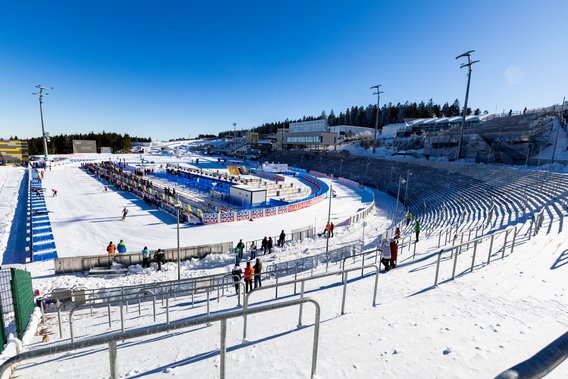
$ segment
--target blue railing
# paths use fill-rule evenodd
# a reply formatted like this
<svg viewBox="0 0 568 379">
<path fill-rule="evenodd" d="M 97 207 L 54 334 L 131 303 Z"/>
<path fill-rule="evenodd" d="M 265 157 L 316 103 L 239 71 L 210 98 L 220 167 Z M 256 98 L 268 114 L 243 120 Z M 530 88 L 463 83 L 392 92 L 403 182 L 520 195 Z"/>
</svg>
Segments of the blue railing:
<svg viewBox="0 0 568 379">
<path fill-rule="evenodd" d="M 31 169 L 30 193 L 29 197 L 30 203 L 29 209 L 30 215 L 30 224 L 29 233 L 31 256 L 32 261 L 41 261 L 54 259 L 58 258 L 55 241 L 52 230 L 48 211 L 45 200 L 45 194 L 40 176 L 40 174 L 37 169 Z"/>
</svg>

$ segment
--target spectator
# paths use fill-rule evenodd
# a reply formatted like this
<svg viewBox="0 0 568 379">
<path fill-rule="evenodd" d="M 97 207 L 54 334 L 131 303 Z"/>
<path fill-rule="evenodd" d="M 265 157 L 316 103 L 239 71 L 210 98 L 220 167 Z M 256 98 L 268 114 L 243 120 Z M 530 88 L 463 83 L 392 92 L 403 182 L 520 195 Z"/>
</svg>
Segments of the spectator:
<svg viewBox="0 0 568 379">
<path fill-rule="evenodd" d="M 419 236 L 421 229 L 420 225 L 418 220 L 417 219 L 415 226 L 416 240 L 417 243 L 419 240 Z"/>
<path fill-rule="evenodd" d="M 117 250 L 119 254 L 123 254 L 126 253 L 126 246 L 122 238 L 117 246 Z"/>
<path fill-rule="evenodd" d="M 255 259 L 256 255 L 257 249 L 255 242 L 253 241 L 250 247 L 250 260 L 251 260 Z"/>
<path fill-rule="evenodd" d="M 390 264 L 391 268 L 395 268 L 397 263 L 398 247 L 398 240 L 394 239 L 391 239 L 389 245 L 389 249 L 391 257 L 390 262 Z"/>
<path fill-rule="evenodd" d="M 267 253 L 266 252 L 268 247 L 268 241 L 266 235 L 261 242 L 261 247 L 263 255 Z"/>
<path fill-rule="evenodd" d="M 243 251 L 245 247 L 245 245 L 242 240 L 241 238 L 236 246 L 236 255 L 239 260 L 242 260 L 243 258 Z"/>
<path fill-rule="evenodd" d="M 408 226 L 410 223 L 412 219 L 412 215 L 410 211 L 408 211 L 406 215 L 406 225 Z"/>
<path fill-rule="evenodd" d="M 115 246 L 111 240 L 108 246 L 107 245 L 106 251 L 107 251 L 109 255 L 111 255 L 115 254 Z"/>
<path fill-rule="evenodd" d="M 142 268 L 149 268 L 150 266 L 150 252 L 146 246 L 145 246 L 143 250 L 142 251 Z"/>
<path fill-rule="evenodd" d="M 154 254 L 154 259 L 157 263 L 158 266 L 157 271 L 161 271 L 161 266 L 163 262 L 164 264 L 165 259 L 165 255 L 163 251 L 160 249 L 158 249 Z"/>
<path fill-rule="evenodd" d="M 385 272 L 387 272 L 390 270 L 391 254 L 389 246 L 386 239 L 384 240 L 383 240 L 381 244 L 382 248 L 381 247 L 382 252 L 381 257 L 381 262 L 384 266 L 385 268 Z"/>
<path fill-rule="evenodd" d="M 286 236 L 283 229 L 279 236 L 279 238 L 277 242 L 277 246 L 282 247 L 284 246 L 285 236 Z"/>
<path fill-rule="evenodd" d="M 272 252 L 273 245 L 273 241 L 272 237 L 269 237 L 268 242 L 267 240 L 267 245 L 268 253 L 271 254 Z"/>
<path fill-rule="evenodd" d="M 330 230 L 329 228 L 331 236 L 332 237 L 334 237 L 334 230 L 335 226 L 333 222 L 331 222 L 330 225 Z"/>
<path fill-rule="evenodd" d="M 235 289 L 238 296 L 239 292 L 239 282 L 241 278 L 242 274 L 242 270 L 240 267 L 240 266 L 239 262 L 236 262 L 235 265 L 232 270 L 231 274 L 232 274 L 235 285 Z"/>
<path fill-rule="evenodd" d="M 254 276 L 254 288 L 261 287 L 261 281 L 262 265 L 261 261 L 257 257 L 255 265 L 253 267 L 255 275 Z"/>
<path fill-rule="evenodd" d="M 394 238 L 397 242 L 400 238 L 401 232 L 399 227 L 397 227 L 394 234 Z"/>
<path fill-rule="evenodd" d="M 245 293 L 247 293 L 253 289 L 253 283 L 254 273 L 255 273 L 254 269 L 251 265 L 248 261 L 244 272 L 245 289 Z"/>
</svg>

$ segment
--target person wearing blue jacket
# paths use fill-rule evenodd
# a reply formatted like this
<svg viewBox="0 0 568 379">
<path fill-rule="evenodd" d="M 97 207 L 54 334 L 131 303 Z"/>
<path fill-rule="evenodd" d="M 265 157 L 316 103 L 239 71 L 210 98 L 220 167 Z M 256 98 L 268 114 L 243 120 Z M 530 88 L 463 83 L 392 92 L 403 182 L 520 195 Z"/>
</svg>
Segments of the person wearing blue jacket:
<svg viewBox="0 0 568 379">
<path fill-rule="evenodd" d="M 150 266 L 150 255 L 151 253 L 149 249 L 145 246 L 143 250 L 142 251 L 142 255 L 143 259 L 142 264 L 142 268 L 149 268 Z"/>
<path fill-rule="evenodd" d="M 117 246 L 117 252 L 121 254 L 126 253 L 126 246 L 123 240 L 120 240 L 119 244 Z"/>
</svg>

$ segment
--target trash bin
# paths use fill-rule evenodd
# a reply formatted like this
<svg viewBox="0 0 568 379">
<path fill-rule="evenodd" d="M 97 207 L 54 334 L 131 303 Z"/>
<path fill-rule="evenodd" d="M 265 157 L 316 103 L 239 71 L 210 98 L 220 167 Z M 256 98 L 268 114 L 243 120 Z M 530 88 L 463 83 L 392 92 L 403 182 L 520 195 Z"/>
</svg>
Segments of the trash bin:
<svg viewBox="0 0 568 379">
<path fill-rule="evenodd" d="M 87 297 L 87 289 L 83 287 L 79 288 L 78 288 L 73 291 L 75 305 L 82 305 L 86 303 Z"/>
</svg>

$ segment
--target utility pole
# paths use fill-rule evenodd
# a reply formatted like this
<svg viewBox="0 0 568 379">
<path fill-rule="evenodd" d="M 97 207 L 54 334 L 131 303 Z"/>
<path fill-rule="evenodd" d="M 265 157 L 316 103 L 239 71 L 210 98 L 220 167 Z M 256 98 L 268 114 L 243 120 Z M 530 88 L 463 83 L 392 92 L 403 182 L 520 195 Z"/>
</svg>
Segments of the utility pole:
<svg viewBox="0 0 568 379">
<path fill-rule="evenodd" d="M 38 86 L 34 86 L 40 90 L 32 95 L 37 95 L 39 99 L 40 112 L 42 131 L 42 135 L 44 151 L 44 159 L 47 165 L 48 156 L 47 137 L 47 136 L 45 132 L 43 114 L 42 108 L 43 100 L 43 96 L 48 96 L 49 94 L 46 90 L 52 90 L 55 88 L 51 87 L 45 87 L 41 85 L 36 85 Z"/>
<path fill-rule="evenodd" d="M 372 153 L 375 154 L 377 141 L 377 136 L 378 126 L 380 107 L 380 94 L 385 92 L 379 90 L 381 86 L 380 84 L 370 87 L 370 89 L 374 89 L 376 91 L 372 94 L 377 96 L 377 109 L 375 126 L 374 139 L 373 148 Z"/>
<path fill-rule="evenodd" d="M 461 124 L 460 136 L 458 144 L 457 155 L 456 160 L 460 159 L 464 133 L 466 116 L 467 114 L 468 98 L 469 94 L 470 82 L 472 69 L 471 68 L 472 65 L 479 62 L 479 60 L 473 61 L 471 59 L 471 54 L 476 50 L 471 50 L 456 57 L 456 59 L 463 57 L 467 57 L 468 61 L 460 65 L 460 68 L 468 67 L 468 72 L 467 76 L 468 76 L 466 92 L 465 101 L 463 112 L 462 125 Z"/>
</svg>

